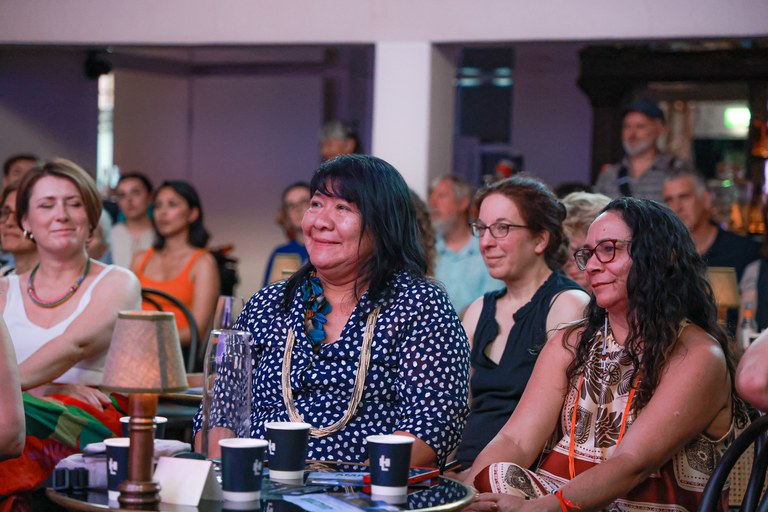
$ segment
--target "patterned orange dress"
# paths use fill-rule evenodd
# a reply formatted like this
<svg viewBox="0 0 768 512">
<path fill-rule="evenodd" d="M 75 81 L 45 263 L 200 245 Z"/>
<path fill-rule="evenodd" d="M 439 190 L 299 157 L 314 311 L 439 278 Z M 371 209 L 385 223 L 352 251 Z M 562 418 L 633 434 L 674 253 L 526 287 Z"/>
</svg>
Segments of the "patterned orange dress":
<svg viewBox="0 0 768 512">
<path fill-rule="evenodd" d="M 602 363 L 603 333 L 597 334 L 593 340 L 585 372 L 577 378 L 583 382 L 572 386 L 565 400 L 559 427 L 552 440 L 556 442 L 535 472 L 510 463 L 496 463 L 483 470 L 474 481 L 478 491 L 523 495 L 531 499 L 555 492 L 570 480 L 569 461 L 569 448 L 573 436 L 575 473 L 580 474 L 610 458 L 618 446 L 622 424 L 628 431 L 635 418 L 635 412 L 627 407 L 632 387 L 631 376 L 632 372 L 631 361 L 623 347 L 617 344 L 610 331 L 606 340 L 606 360 Z M 703 489 L 725 450 L 735 437 L 737 427 L 735 417 L 728 432 L 718 440 L 701 433 L 641 484 L 617 499 L 606 509 L 613 511 L 698 511 Z M 728 491 L 721 496 L 719 509 L 725 512 L 728 508 Z M 575 432 L 571 432 L 574 406 L 578 407 Z"/>
</svg>

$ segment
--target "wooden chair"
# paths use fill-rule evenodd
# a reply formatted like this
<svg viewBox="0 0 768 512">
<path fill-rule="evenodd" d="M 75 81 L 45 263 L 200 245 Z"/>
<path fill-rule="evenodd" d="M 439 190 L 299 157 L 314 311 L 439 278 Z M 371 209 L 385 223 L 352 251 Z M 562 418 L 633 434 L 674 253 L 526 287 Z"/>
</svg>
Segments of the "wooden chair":
<svg viewBox="0 0 768 512">
<path fill-rule="evenodd" d="M 766 471 L 768 467 L 768 416 L 761 416 L 753 421 L 751 425 L 742 432 L 727 449 L 711 477 L 704 491 L 699 512 L 712 512 L 716 511 L 725 483 L 741 456 L 751 447 L 754 451 L 754 460 L 744 496 L 739 510 L 743 512 L 768 512 L 768 494 L 764 494 Z"/>
</svg>

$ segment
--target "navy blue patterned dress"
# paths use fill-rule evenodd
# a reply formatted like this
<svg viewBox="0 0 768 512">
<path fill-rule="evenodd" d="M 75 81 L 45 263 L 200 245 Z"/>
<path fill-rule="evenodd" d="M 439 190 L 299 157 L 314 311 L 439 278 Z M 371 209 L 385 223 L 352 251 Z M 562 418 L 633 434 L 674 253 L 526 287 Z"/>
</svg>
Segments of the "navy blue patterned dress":
<svg viewBox="0 0 768 512">
<path fill-rule="evenodd" d="M 292 358 L 290 380 L 296 408 L 306 421 L 315 427 L 328 426 L 344 416 L 352 395 L 367 316 L 377 305 L 381 306 L 372 344 L 371 361 L 362 400 L 352 420 L 340 432 L 321 438 L 309 438 L 308 458 L 319 460 L 363 461 L 367 459 L 365 439 L 368 435 L 406 431 L 424 441 L 436 451 L 440 463 L 458 445 L 468 412 L 468 388 L 469 354 L 467 337 L 456 313 L 444 292 L 435 284 L 403 274 L 397 274 L 389 285 L 390 293 L 375 304 L 369 301 L 367 291 L 356 306 L 337 341 L 323 345 L 315 354 L 303 326 L 305 311 L 300 292 L 296 293 L 287 315 L 282 307 L 286 282 L 277 283 L 263 289 L 252 297 L 237 322 L 237 327 L 251 332 L 254 375 L 250 435 L 255 438 L 264 438 L 266 421 L 289 421 L 281 390 L 281 371 L 288 329 L 293 328 L 296 338 Z M 200 427 L 200 411 L 193 424 L 196 433 Z"/>
</svg>

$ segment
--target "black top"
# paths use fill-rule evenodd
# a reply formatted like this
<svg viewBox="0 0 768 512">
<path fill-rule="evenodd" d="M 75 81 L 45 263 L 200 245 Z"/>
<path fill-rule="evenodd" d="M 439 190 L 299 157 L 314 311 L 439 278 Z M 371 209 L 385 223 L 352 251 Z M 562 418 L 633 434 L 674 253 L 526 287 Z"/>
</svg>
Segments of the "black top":
<svg viewBox="0 0 768 512">
<path fill-rule="evenodd" d="M 760 244 L 750 239 L 722 229 L 718 225 L 718 231 L 714 241 L 707 251 L 702 255 L 708 267 L 731 267 L 735 268 L 738 280 L 740 280 L 744 271 L 746 266 L 759 258 L 759 254 Z"/>
<path fill-rule="evenodd" d="M 740 281 L 746 266 L 759 258 L 760 244 L 746 237 L 724 230 L 718 226 L 716 238 L 708 250 L 702 255 L 708 267 L 733 267 L 737 275 L 737 281 Z M 736 335 L 738 320 L 738 307 L 726 311 L 726 327 L 732 335 Z"/>
<path fill-rule="evenodd" d="M 758 328 L 761 331 L 768 328 L 768 260 L 762 259 L 759 264 L 757 286 L 757 309 L 755 317 Z"/>
<path fill-rule="evenodd" d="M 478 454 L 500 430 L 515 409 L 527 384 L 539 353 L 547 338 L 546 321 L 553 299 L 562 291 L 581 288 L 578 284 L 556 270 L 540 287 L 529 302 L 513 314 L 515 322 L 510 331 L 504 351 L 498 366 L 485 355 L 486 347 L 498 336 L 499 326 L 495 319 L 496 301 L 506 293 L 506 288 L 484 294 L 483 306 L 475 332 L 471 355 L 472 376 L 470 382 L 472 401 L 470 413 L 457 454 L 462 468 L 469 468 Z"/>
</svg>

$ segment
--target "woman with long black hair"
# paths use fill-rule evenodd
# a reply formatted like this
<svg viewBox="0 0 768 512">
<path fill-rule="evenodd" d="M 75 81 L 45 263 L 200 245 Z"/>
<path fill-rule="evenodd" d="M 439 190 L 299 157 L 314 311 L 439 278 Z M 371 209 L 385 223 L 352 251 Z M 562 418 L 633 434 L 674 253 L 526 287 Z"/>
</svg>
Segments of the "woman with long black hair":
<svg viewBox="0 0 768 512">
<path fill-rule="evenodd" d="M 467 479 L 483 492 L 469 510 L 636 510 L 640 507 L 656 510 L 697 510 L 704 486 L 745 415 L 734 391 L 734 372 L 727 335 L 719 325 L 711 289 L 705 277 L 705 264 L 696 251 L 687 229 L 669 209 L 653 201 L 627 198 L 614 199 L 590 226 L 584 247 L 575 252 L 576 263 L 586 272 L 593 294 L 585 321 L 561 331 L 544 346 L 522 400 L 507 424 L 478 457 Z M 552 436 L 555 441 L 535 472 L 529 469 Z M 727 495 L 720 504 L 727 511 Z"/>
</svg>

